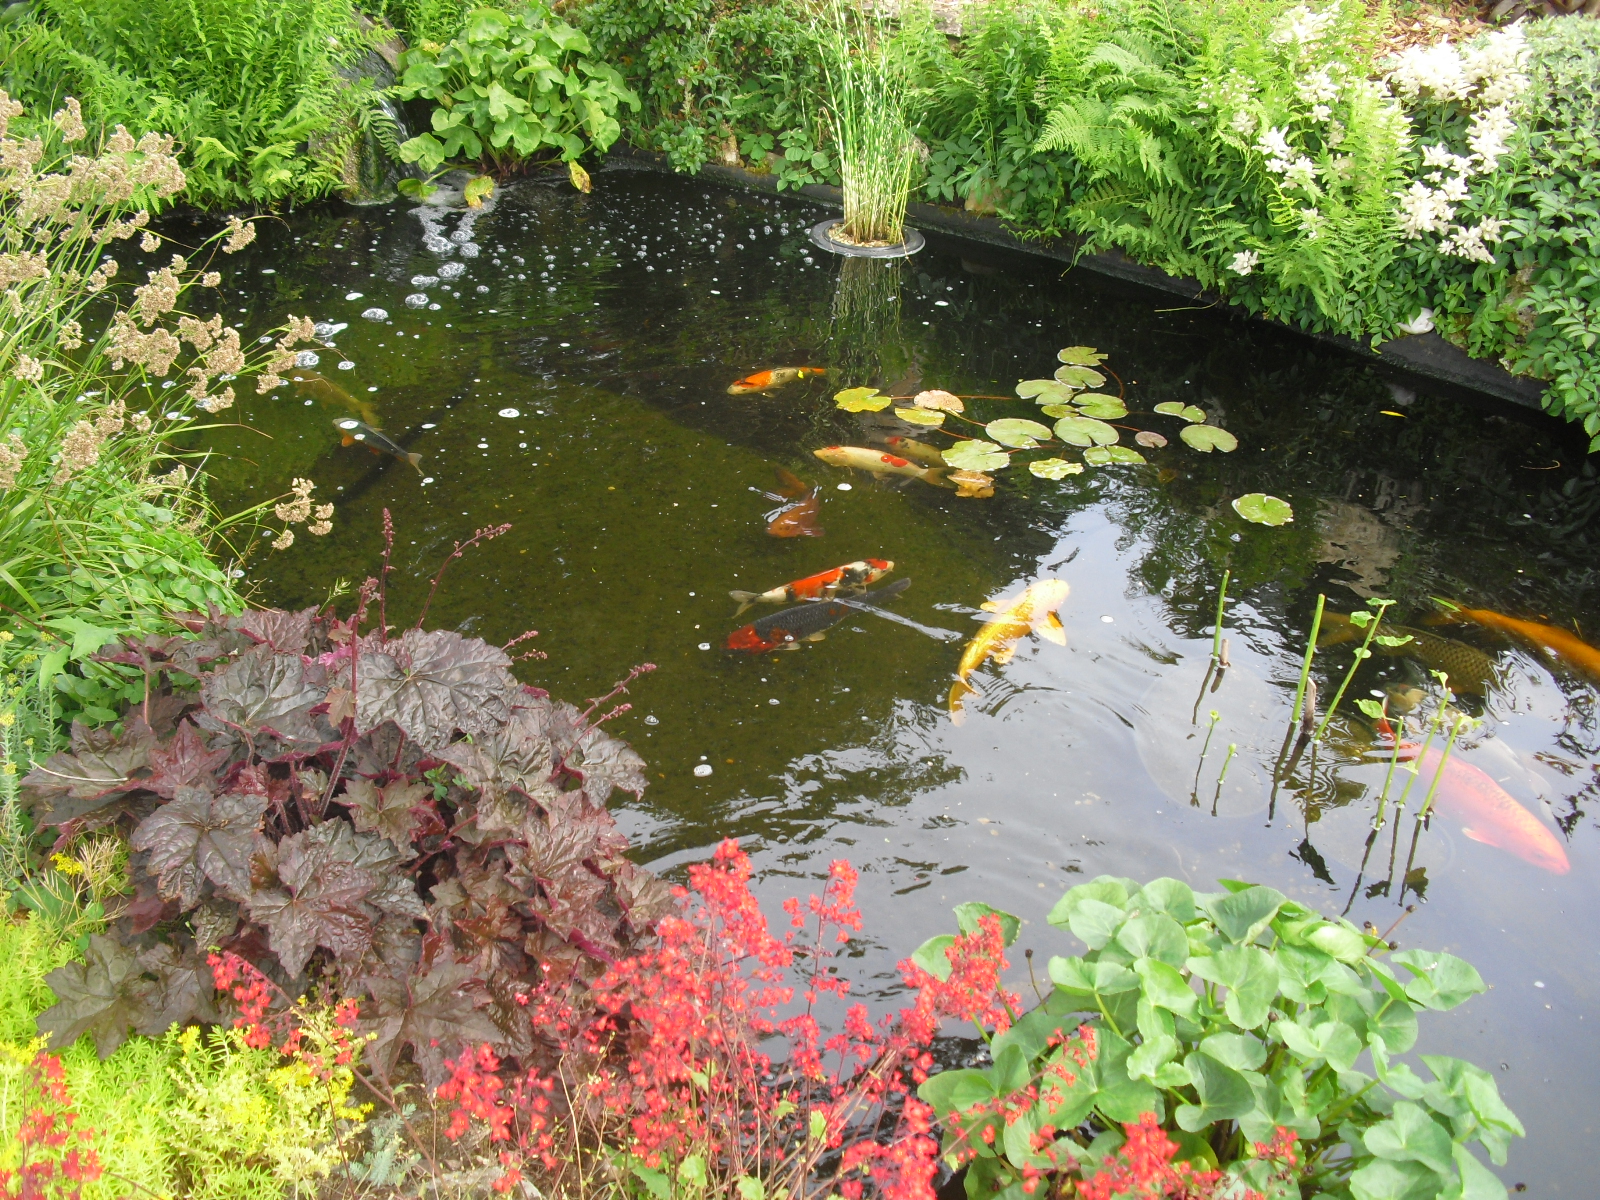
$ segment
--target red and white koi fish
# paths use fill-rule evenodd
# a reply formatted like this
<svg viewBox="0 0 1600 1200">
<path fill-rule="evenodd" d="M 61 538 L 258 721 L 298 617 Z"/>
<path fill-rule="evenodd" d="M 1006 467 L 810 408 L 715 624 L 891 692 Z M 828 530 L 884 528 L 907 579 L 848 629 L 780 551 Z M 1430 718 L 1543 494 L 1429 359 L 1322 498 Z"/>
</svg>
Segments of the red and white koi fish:
<svg viewBox="0 0 1600 1200">
<path fill-rule="evenodd" d="M 793 603 L 803 600 L 832 599 L 835 595 L 872 584 L 894 569 L 894 562 L 885 560 L 867 559 L 850 563 L 759 593 L 737 590 L 730 591 L 729 596 L 741 605 L 734 615 L 738 616 L 756 603 Z"/>
<path fill-rule="evenodd" d="M 902 579 L 881 589 L 854 597 L 847 604 L 836 600 L 815 601 L 769 615 L 735 630 L 725 641 L 727 651 L 756 654 L 779 649 L 796 648 L 801 641 L 821 641 L 825 630 L 860 612 L 863 607 L 877 607 L 898 595 L 910 586 L 910 579 Z"/>
<path fill-rule="evenodd" d="M 736 381 L 727 388 L 728 395 L 739 395 L 769 391 L 795 381 L 826 374 L 825 369 L 813 367 L 782 367 L 759 371 Z"/>
</svg>

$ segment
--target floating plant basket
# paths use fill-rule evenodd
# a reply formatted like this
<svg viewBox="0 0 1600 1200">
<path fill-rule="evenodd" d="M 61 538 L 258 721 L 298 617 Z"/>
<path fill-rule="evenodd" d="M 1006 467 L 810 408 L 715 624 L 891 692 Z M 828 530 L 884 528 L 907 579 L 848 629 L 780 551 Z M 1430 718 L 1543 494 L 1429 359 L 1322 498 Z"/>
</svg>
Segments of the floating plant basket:
<svg viewBox="0 0 1600 1200">
<path fill-rule="evenodd" d="M 925 246 L 925 238 L 917 230 L 907 227 L 903 229 L 903 240 L 896 244 L 880 246 L 862 246 L 836 240 L 830 235 L 833 229 L 843 224 L 842 218 L 829 218 L 813 226 L 810 231 L 810 239 L 818 247 L 843 256 L 886 259 L 904 257 L 917 253 Z"/>
</svg>

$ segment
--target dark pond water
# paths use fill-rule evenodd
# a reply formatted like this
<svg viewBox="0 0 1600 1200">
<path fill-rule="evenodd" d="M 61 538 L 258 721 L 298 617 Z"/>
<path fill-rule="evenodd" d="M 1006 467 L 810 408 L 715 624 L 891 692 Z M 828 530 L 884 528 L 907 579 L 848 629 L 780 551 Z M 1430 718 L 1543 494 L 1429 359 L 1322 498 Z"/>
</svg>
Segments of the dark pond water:
<svg viewBox="0 0 1600 1200">
<path fill-rule="evenodd" d="M 345 325 L 315 368 L 354 399 L 291 388 L 241 404 L 241 426 L 216 438 L 215 499 L 234 510 L 304 475 L 339 502 L 332 535 L 246 564 L 260 601 L 305 606 L 378 570 L 382 509 L 393 510 L 399 551 L 390 612 L 415 613 L 444 554 L 476 527 L 510 521 L 511 531 L 453 566 L 429 619 L 501 642 L 532 628 L 549 661 L 522 664 L 522 676 L 572 700 L 598 695 L 637 662 L 658 663 L 615 728 L 651 761 L 651 789 L 616 806 L 642 860 L 670 873 L 732 835 L 753 851 L 768 896 L 808 891 L 836 856 L 860 867 L 868 935 L 855 947 L 858 982 L 887 996 L 898 957 L 952 924 L 952 905 L 980 898 L 1027 918 L 1021 942 L 1048 956 L 1069 942 L 1042 919 L 1065 887 L 1098 874 L 1252 879 L 1383 930 L 1415 904 L 1396 938 L 1465 955 L 1494 986 L 1460 1013 L 1424 1023 L 1424 1045 L 1489 1065 L 1531 1132 L 1503 1174 L 1536 1195 L 1592 1195 L 1591 1138 L 1600 1067 L 1600 846 L 1595 682 L 1475 624 L 1434 629 L 1496 672 L 1486 698 L 1459 701 L 1483 722 L 1458 748 L 1556 838 L 1571 867 L 1562 875 L 1470 837 L 1444 807 L 1413 845 L 1411 820 L 1387 825 L 1360 871 L 1383 772 L 1364 721 L 1337 721 L 1329 744 L 1272 793 L 1269 783 L 1318 593 L 1340 614 L 1389 596 L 1397 622 L 1420 622 L 1435 596 L 1597 635 L 1596 480 L 1567 431 L 1422 391 L 1298 337 L 1112 287 L 1087 273 L 941 238 L 905 264 L 840 263 L 808 246 L 815 206 L 620 170 L 599 174 L 593 196 L 534 182 L 510 187 L 491 211 L 318 208 L 270 225 L 225 282 L 229 307 L 259 335 L 291 312 Z M 1173 399 L 1204 406 L 1242 442 L 1234 455 L 1151 450 L 1151 467 L 1106 467 L 1053 483 L 1013 469 L 991 500 L 826 468 L 810 452 L 829 443 L 874 444 L 893 424 L 836 412 L 830 395 L 845 385 L 998 394 L 1051 370 L 1067 344 L 1105 350 L 1136 414 Z M 729 589 L 758 591 L 861 557 L 888 557 L 913 585 L 893 608 L 922 625 L 971 635 L 981 606 L 1050 575 L 1069 582 L 1065 647 L 1027 638 L 1006 666 L 985 665 L 959 728 L 944 707 L 961 644 L 864 614 L 798 651 L 735 660 L 716 649 L 735 625 Z M 763 516 L 779 465 L 821 487 L 823 538 L 769 538 Z M 1222 571 L 1230 568 L 1230 673 L 1197 705 Z M 1426 663 L 1378 655 L 1357 674 L 1352 696 L 1427 687 Z M 340 443 L 334 419 L 368 418 L 421 459 L 420 470 Z M 728 383 L 761 367 L 823 365 L 830 374 L 759 396 L 728 396 Z M 1242 522 L 1230 499 L 1257 490 L 1290 500 L 1295 522 L 1276 530 Z M 1328 697 L 1353 659 L 1349 643 L 1318 653 L 1313 674 Z M 973 405 L 981 417 L 1034 415 L 1015 400 Z"/>
</svg>

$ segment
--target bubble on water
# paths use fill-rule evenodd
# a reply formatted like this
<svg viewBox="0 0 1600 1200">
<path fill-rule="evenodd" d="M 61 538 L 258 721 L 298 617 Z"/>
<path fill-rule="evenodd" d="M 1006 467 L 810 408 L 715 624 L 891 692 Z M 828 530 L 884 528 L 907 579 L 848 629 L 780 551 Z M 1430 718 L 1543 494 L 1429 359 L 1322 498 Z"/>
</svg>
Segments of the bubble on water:
<svg viewBox="0 0 1600 1200">
<path fill-rule="evenodd" d="M 277 273 L 275 269 L 271 268 L 263 268 L 260 273 L 264 275 L 274 275 Z"/>
<path fill-rule="evenodd" d="M 498 415 L 503 418 L 516 418 L 520 416 L 520 410 L 514 407 L 507 407 L 498 411 Z"/>
<path fill-rule="evenodd" d="M 273 341 L 273 338 L 269 335 L 264 335 L 258 338 L 258 344 L 267 344 Z"/>
<path fill-rule="evenodd" d="M 708 642 L 703 642 L 698 645 L 699 650 L 705 651 L 711 649 L 711 644 Z"/>
<path fill-rule="evenodd" d="M 295 356 L 295 366 L 305 368 L 318 366 L 321 357 L 313 350 L 302 350 Z"/>
<path fill-rule="evenodd" d="M 180 412 L 173 411 L 165 414 L 166 418 L 170 420 L 177 421 L 184 420 L 186 415 Z"/>
<path fill-rule="evenodd" d="M 320 340 L 328 340 L 349 327 L 347 322 L 317 322 L 313 328 L 313 335 Z"/>
<path fill-rule="evenodd" d="M 713 767 L 708 763 L 702 763 L 696 765 L 693 769 L 693 774 L 697 777 L 705 778 L 713 774 Z"/>
<path fill-rule="evenodd" d="M 421 482 L 425 485 L 434 482 L 434 477 L 424 477 Z"/>
<path fill-rule="evenodd" d="M 644 719 L 644 723 L 652 726 L 659 724 L 659 719 L 652 714 L 646 716 Z"/>
<path fill-rule="evenodd" d="M 335 421 L 336 426 L 343 430 L 353 430 L 359 428 L 360 422 L 352 418 L 345 418 Z"/>
<path fill-rule="evenodd" d="M 363 298 L 363 293 L 353 291 L 348 293 L 344 297 L 346 301 L 355 301 Z"/>
<path fill-rule="evenodd" d="M 479 256 L 480 252 L 480 248 L 476 243 L 468 242 L 459 246 L 459 252 L 463 258 L 475 258 Z"/>
<path fill-rule="evenodd" d="M 437 302 L 433 302 L 428 305 L 429 311 L 436 311 L 440 309 L 441 305 Z"/>
<path fill-rule="evenodd" d="M 844 491 L 848 491 L 852 490 L 852 485 L 849 483 L 840 483 L 837 485 L 837 490 Z"/>
<path fill-rule="evenodd" d="M 780 701 L 776 698 L 769 698 L 768 703 L 770 705 L 775 706 L 780 704 Z"/>
<path fill-rule="evenodd" d="M 454 252 L 455 248 L 454 244 L 435 234 L 429 233 L 424 236 L 423 241 L 424 248 L 431 253 L 442 255 L 448 255 Z"/>
<path fill-rule="evenodd" d="M 486 285 L 479 284 L 475 289 L 476 293 L 482 295 L 490 292 L 490 288 Z"/>
<path fill-rule="evenodd" d="M 350 360 L 342 360 L 337 364 L 338 370 L 353 370 L 356 364 Z"/>
<path fill-rule="evenodd" d="M 472 236 L 470 230 L 465 228 L 454 231 L 449 235 L 452 242 L 459 244 L 463 244 L 469 242 Z"/>
<path fill-rule="evenodd" d="M 436 285 L 440 279 L 439 275 L 418 274 L 411 277 L 410 282 L 411 286 L 418 288 L 427 288 Z"/>
<path fill-rule="evenodd" d="M 465 272 L 466 268 L 464 264 L 456 262 L 442 264 L 437 271 L 439 278 L 448 280 L 457 278 Z"/>
<path fill-rule="evenodd" d="M 428 422 L 421 425 L 420 428 L 427 430 L 432 429 L 437 427 L 435 423 Z"/>
<path fill-rule="evenodd" d="M 412 293 L 406 296 L 404 301 L 407 307 L 414 309 L 418 309 L 426 307 L 429 302 L 428 296 L 424 293 Z"/>
</svg>

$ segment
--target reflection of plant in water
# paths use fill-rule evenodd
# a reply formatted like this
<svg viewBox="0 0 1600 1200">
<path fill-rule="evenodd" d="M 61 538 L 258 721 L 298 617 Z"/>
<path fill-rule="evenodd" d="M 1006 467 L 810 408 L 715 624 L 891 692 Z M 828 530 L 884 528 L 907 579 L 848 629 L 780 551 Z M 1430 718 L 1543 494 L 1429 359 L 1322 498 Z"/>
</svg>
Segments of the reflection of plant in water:
<svg viewBox="0 0 1600 1200">
<path fill-rule="evenodd" d="M 904 366 L 905 349 L 901 337 L 901 295 L 903 271 L 902 261 L 848 256 L 842 259 L 830 311 L 828 357 L 835 375 L 848 378 L 881 378 L 895 373 Z"/>
</svg>

